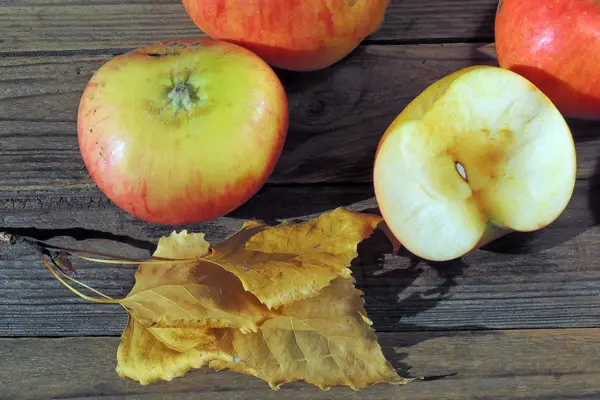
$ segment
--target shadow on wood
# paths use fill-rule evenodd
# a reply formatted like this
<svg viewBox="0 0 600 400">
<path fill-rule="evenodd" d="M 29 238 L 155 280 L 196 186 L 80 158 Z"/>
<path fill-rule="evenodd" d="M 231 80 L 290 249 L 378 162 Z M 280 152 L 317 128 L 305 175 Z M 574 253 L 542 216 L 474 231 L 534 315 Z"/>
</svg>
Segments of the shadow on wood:
<svg viewBox="0 0 600 400">
<path fill-rule="evenodd" d="M 598 158 L 595 172 L 590 180 L 589 201 L 589 211 L 593 220 L 596 225 L 600 224 L 600 158 Z"/>
<path fill-rule="evenodd" d="M 492 39 L 493 41 L 495 30 L 495 21 L 498 3 L 491 1 L 487 9 L 483 10 L 483 4 L 482 7 L 480 21 L 479 26 L 477 30 L 476 37 L 477 39 L 486 40 Z"/>
<path fill-rule="evenodd" d="M 374 203 L 374 191 L 372 185 L 368 184 L 348 185 L 341 185 L 320 185 L 300 186 L 290 185 L 270 187 L 266 186 L 241 207 L 227 215 L 227 217 L 239 219 L 257 219 L 267 221 L 304 217 L 332 210 L 338 207 L 347 206 L 371 199 Z"/>
<path fill-rule="evenodd" d="M 399 331 L 425 331 L 433 329 L 403 322 L 405 318 L 414 317 L 423 312 L 434 308 L 442 301 L 450 297 L 450 290 L 457 285 L 457 280 L 469 266 L 460 259 L 447 262 L 430 262 L 417 257 L 403 248 L 394 255 L 392 243 L 381 229 L 377 229 L 372 236 L 358 244 L 358 256 L 354 261 L 352 266 L 353 274 L 357 281 L 355 286 L 364 292 L 365 308 L 370 317 L 380 314 L 383 310 L 388 318 L 396 321 L 395 328 Z M 426 290 L 413 292 L 403 298 L 402 293 L 412 286 L 416 280 L 428 270 L 435 272 L 441 281 L 437 286 Z M 389 360 L 393 360 L 393 365 L 402 376 L 411 377 L 409 372 L 412 367 L 403 360 L 408 356 L 408 351 L 395 354 L 385 354 Z M 384 261 L 387 257 L 395 257 L 401 259 L 397 264 L 402 265 L 392 270 L 384 270 Z M 484 327 L 475 325 L 453 328 L 452 336 L 463 331 L 483 331 Z M 420 336 L 414 335 L 411 340 L 407 340 L 401 345 L 404 350 L 421 343 Z M 377 287 L 377 294 L 372 297 L 370 291 L 372 287 Z M 440 379 L 447 376 L 437 376 L 435 377 L 423 377 L 429 379 Z M 382 292 L 382 280 L 389 283 Z M 365 212 L 376 212 L 374 209 L 365 210 Z M 439 336 L 446 336 L 441 331 Z"/>
<path fill-rule="evenodd" d="M 34 227 L 18 228 L 4 228 L 0 227 L 0 232 L 8 232 L 12 234 L 34 239 L 41 241 L 47 241 L 59 237 L 65 236 L 77 241 L 81 241 L 97 239 L 102 239 L 129 245 L 136 248 L 147 251 L 151 253 L 156 249 L 156 244 L 146 240 L 137 239 L 126 235 L 121 235 L 97 230 L 78 227 L 58 229 L 39 229 Z"/>
<path fill-rule="evenodd" d="M 290 113 L 289 129 L 282 155 L 272 177 L 272 182 L 295 181 L 300 183 L 330 181 L 332 168 L 338 171 L 342 182 L 365 181 L 365 176 L 369 177 L 374 160 L 375 150 L 379 139 L 393 119 L 388 116 L 382 116 L 378 110 L 364 104 L 377 99 L 365 99 L 365 96 L 373 96 L 372 87 L 379 85 L 375 80 L 386 79 L 377 72 L 376 65 L 381 62 L 365 47 L 358 47 L 349 55 L 331 67 L 313 72 L 296 73 L 277 69 L 277 73 L 285 88 L 289 103 Z M 368 126 L 362 125 L 359 121 L 367 119 L 372 120 Z"/>
</svg>

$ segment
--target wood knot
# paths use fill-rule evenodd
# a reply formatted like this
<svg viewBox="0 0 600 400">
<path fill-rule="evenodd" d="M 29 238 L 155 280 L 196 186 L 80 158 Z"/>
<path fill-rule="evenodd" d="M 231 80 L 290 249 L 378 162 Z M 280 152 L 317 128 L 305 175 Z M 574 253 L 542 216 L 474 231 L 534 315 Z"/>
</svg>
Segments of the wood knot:
<svg viewBox="0 0 600 400">
<path fill-rule="evenodd" d="M 324 113 L 326 106 L 325 102 L 321 99 L 313 99 L 309 104 L 307 110 L 309 114 L 314 115 L 320 115 Z"/>
</svg>

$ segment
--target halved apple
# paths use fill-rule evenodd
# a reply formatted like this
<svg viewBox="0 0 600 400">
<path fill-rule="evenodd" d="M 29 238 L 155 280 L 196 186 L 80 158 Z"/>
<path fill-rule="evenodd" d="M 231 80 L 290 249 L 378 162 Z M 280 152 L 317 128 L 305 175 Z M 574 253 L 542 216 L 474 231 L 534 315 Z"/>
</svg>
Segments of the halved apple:
<svg viewBox="0 0 600 400">
<path fill-rule="evenodd" d="M 374 167 L 374 182 L 376 197 L 382 215 L 391 232 L 411 253 L 428 260 L 443 261 L 457 258 L 508 232 L 537 230 L 550 224 L 564 211 L 573 193 L 576 175 L 576 156 L 572 135 L 566 122 L 552 102 L 528 80 L 509 70 L 488 66 L 475 66 L 460 70 L 434 83 L 409 104 L 386 131 L 379 144 Z"/>
</svg>

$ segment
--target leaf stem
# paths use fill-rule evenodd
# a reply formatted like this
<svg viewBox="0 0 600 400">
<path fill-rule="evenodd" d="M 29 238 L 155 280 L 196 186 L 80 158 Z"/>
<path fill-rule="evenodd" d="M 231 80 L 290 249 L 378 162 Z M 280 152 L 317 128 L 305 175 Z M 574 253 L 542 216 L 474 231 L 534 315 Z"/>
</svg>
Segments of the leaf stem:
<svg viewBox="0 0 600 400">
<path fill-rule="evenodd" d="M 73 287 L 68 283 L 61 277 L 47 260 L 44 254 L 40 252 L 39 255 L 41 259 L 45 266 L 49 269 L 53 276 L 57 279 L 68 289 L 75 294 L 84 299 L 95 303 L 110 304 L 119 304 L 124 299 L 100 298 L 95 298 L 84 294 L 79 291 Z M 91 289 L 95 292 L 99 293 L 95 289 Z M 73 277 L 69 279 L 74 280 Z M 105 297 L 109 297 L 104 295 L 103 295 Z"/>
<path fill-rule="evenodd" d="M 87 250 L 82 250 L 48 244 L 40 241 L 5 232 L 0 232 L 0 242 L 5 242 L 14 245 L 20 242 L 34 248 L 38 253 L 43 263 L 53 276 L 68 289 L 78 296 L 84 299 L 95 303 L 112 304 L 120 304 L 125 299 L 114 299 L 68 275 L 60 268 L 60 275 L 46 258 L 46 256 L 50 257 L 54 262 L 56 256 L 53 256 L 51 251 L 58 251 L 70 256 L 73 256 L 91 262 L 107 264 L 128 264 L 132 265 L 163 264 L 184 264 L 197 262 L 200 258 L 175 259 L 151 256 L 150 260 L 142 261 L 111 254 Z M 68 280 L 91 291 L 103 298 L 97 298 L 86 295 L 75 288 L 62 278 L 64 277 Z M 88 255 L 93 255 L 106 258 L 89 257 Z M 64 261 L 71 265 L 66 258 Z"/>
<path fill-rule="evenodd" d="M 113 298 L 85 284 L 70 276 L 63 273 L 63 276 L 74 283 L 79 285 L 103 297 L 107 299 L 113 299 Z"/>
<path fill-rule="evenodd" d="M 161 264 L 185 264 L 193 262 L 196 262 L 201 259 L 158 259 L 146 261 L 127 260 L 111 259 L 101 259 L 90 257 L 83 256 L 76 254 L 70 254 L 76 257 L 84 260 L 97 263 L 112 264 L 135 265 Z"/>
</svg>

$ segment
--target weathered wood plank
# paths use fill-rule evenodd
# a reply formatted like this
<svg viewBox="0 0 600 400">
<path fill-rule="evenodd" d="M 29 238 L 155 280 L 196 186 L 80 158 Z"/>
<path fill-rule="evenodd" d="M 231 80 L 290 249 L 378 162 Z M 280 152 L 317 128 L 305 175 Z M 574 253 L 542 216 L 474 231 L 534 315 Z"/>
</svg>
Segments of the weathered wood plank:
<svg viewBox="0 0 600 400">
<path fill-rule="evenodd" d="M 3 387 L 1 398 L 14 400 L 23 399 L 75 399 L 92 398 L 115 399 L 238 399 L 242 398 L 277 399 L 412 399 L 419 400 L 508 399 L 597 399 L 600 395 L 600 358 L 597 353 L 600 343 L 600 329 L 567 329 L 561 330 L 458 332 L 379 333 L 378 338 L 386 355 L 392 364 L 403 375 L 438 377 L 398 387 L 382 384 L 356 392 L 338 386 L 327 393 L 304 383 L 285 384 L 279 391 L 271 391 L 266 383 L 255 378 L 230 372 L 215 372 L 207 368 L 196 370 L 172 381 L 143 386 L 118 376 L 114 370 L 118 338 L 24 339 L 0 339 L 0 359 L 3 363 L 0 376 Z"/>
<path fill-rule="evenodd" d="M 279 73 L 289 95 L 290 111 L 290 130 L 284 152 L 270 183 L 371 182 L 372 163 L 376 147 L 384 131 L 404 107 L 431 83 L 451 72 L 473 64 L 491 64 L 495 61 L 477 51 L 478 44 L 446 45 L 364 46 L 341 63 L 327 70 L 305 74 Z M 82 90 L 94 71 L 111 56 L 76 55 L 56 57 L 18 57 L 0 58 L 0 164 L 4 165 L 0 178 L 0 191 L 73 188 L 91 186 L 91 182 L 81 160 L 76 137 L 77 108 Z M 599 124 L 591 122 L 570 121 L 577 142 L 579 178 L 588 178 L 593 175 L 600 150 Z"/>
<path fill-rule="evenodd" d="M 178 0 L 89 0 L 84 2 L 69 0 L 10 0 L 0 3 L 0 53 L 17 53 L 27 51 L 77 51 L 84 50 L 107 51 L 131 48 L 163 39 L 193 37 L 202 35 L 201 31 L 193 24 Z M 418 0 L 394 0 L 389 7 L 385 21 L 380 30 L 369 38 L 369 42 L 408 42 L 413 43 L 425 40 L 476 40 L 493 41 L 493 24 L 497 0 L 471 0 L 467 2 L 456 0 L 430 0 L 425 3 Z"/>
<path fill-rule="evenodd" d="M 457 261 L 448 263 L 429 263 L 414 259 L 404 252 L 393 256 L 390 245 L 381 232 L 361 245 L 353 267 L 358 287 L 364 290 L 367 310 L 378 331 L 571 327 L 600 327 L 600 248 L 597 244 L 600 236 L 599 218 L 600 190 L 595 182 L 579 181 L 573 198 L 567 210 L 554 224 L 536 233 L 510 235 Z M 119 253 L 126 256 L 147 257 L 160 236 L 168 234 L 175 228 L 141 222 L 114 207 L 98 191 L 86 194 L 77 191 L 69 196 L 35 194 L 0 196 L 0 230 L 10 230 L 53 242 Z M 48 336 L 119 335 L 125 321 L 124 311 L 118 307 L 90 304 L 74 296 L 53 279 L 30 248 L 0 246 L 0 336 Z M 246 205 L 228 217 L 186 228 L 195 232 L 206 232 L 209 241 L 218 241 L 238 229 L 246 218 L 266 219 L 301 218 L 341 206 L 377 212 L 371 186 L 320 186 L 302 187 L 268 187 Z M 133 267 L 78 264 L 83 281 L 115 297 L 124 296 L 133 285 Z"/>
</svg>

